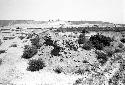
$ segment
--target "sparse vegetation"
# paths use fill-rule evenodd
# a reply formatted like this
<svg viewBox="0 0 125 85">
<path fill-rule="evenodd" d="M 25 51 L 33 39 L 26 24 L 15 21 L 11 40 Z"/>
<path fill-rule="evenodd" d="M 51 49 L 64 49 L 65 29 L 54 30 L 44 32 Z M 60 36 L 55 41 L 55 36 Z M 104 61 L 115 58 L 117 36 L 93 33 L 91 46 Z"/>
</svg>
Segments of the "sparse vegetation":
<svg viewBox="0 0 125 85">
<path fill-rule="evenodd" d="M 85 73 L 85 69 L 83 69 L 79 68 L 75 73 L 75 74 L 82 75 Z"/>
<path fill-rule="evenodd" d="M 38 60 L 34 59 L 32 60 L 30 60 L 28 64 L 29 64 L 29 67 L 27 67 L 27 70 L 32 72 L 41 70 L 42 69 L 45 67 L 45 64 L 43 60 L 41 59 L 36 59 Z"/>
<path fill-rule="evenodd" d="M 28 59 L 31 58 L 36 54 L 37 54 L 37 48 L 34 46 L 32 46 L 26 45 L 24 49 L 24 54 L 23 52 L 22 58 Z"/>
<path fill-rule="evenodd" d="M 2 57 L 0 58 L 0 66 L 4 61 L 4 59 L 9 59 L 6 61 L 8 62 L 9 60 L 13 63 L 12 59 L 9 55 L 12 50 L 16 51 L 17 50 L 22 51 L 22 48 L 25 44 L 23 55 L 20 57 L 25 61 L 22 64 L 26 63 L 28 60 L 28 66 L 25 70 L 29 71 L 30 72 L 41 71 L 42 69 L 53 70 L 55 73 L 60 75 L 62 73 L 66 74 L 69 73 L 74 74 L 78 76 L 81 76 L 88 75 L 84 82 L 84 78 L 79 79 L 79 78 L 75 81 L 73 85 L 78 85 L 87 83 L 91 84 L 92 83 L 96 85 L 94 82 L 94 80 L 98 82 L 100 79 L 99 83 L 101 82 L 101 76 L 103 76 L 107 75 L 109 71 L 112 75 L 113 74 L 112 70 L 115 70 L 114 67 L 119 69 L 120 68 L 116 65 L 118 64 L 119 66 L 120 58 L 124 58 L 125 52 L 124 54 L 125 49 L 124 42 L 125 44 L 125 39 L 123 35 L 121 34 L 125 35 L 124 31 L 121 33 L 117 32 L 115 36 L 113 32 L 118 31 L 122 30 L 120 29 L 116 29 L 112 27 L 108 27 L 106 24 L 107 27 L 100 27 L 100 25 L 96 25 L 96 24 L 91 27 L 75 27 L 75 24 L 71 27 L 66 27 L 65 23 L 64 22 L 64 26 L 62 22 L 61 27 L 57 28 L 59 29 L 53 27 L 45 29 L 41 28 L 33 29 L 35 28 L 24 29 L 23 31 L 18 28 L 17 28 L 17 32 L 18 32 L 19 29 L 19 33 L 14 33 L 16 32 L 12 27 L 12 29 L 14 32 L 12 36 L 12 37 L 16 34 L 19 38 L 16 37 L 12 42 L 8 42 L 9 38 L 8 36 L 1 36 L 6 40 L 2 40 L 3 43 L 1 47 L 2 47 L 8 50 L 0 50 L 0 53 Z M 114 82 L 120 79 L 119 77 L 120 73 L 112 78 L 112 82 Z M 15 47 L 19 46 L 16 49 L 12 48 L 10 49 L 10 45 L 11 43 L 11 47 Z M 120 67 L 123 68 L 121 69 L 125 70 L 125 65 L 124 65 Z M 5 58 L 4 57 L 4 54 L 1 53 L 7 53 Z M 63 32 L 54 32 L 57 30 L 61 31 Z M 117 85 L 117 83 L 112 83 L 112 85 Z M 109 30 L 114 31 L 110 34 Z M 90 32 L 89 34 L 85 34 L 89 31 Z M 105 36 L 110 36 L 114 38 L 107 37 Z M 1 38 L 0 40 L 0 46 L 1 44 Z M 46 69 L 45 67 L 48 65 L 49 65 Z M 93 78 L 89 78 L 90 75 Z M 84 25 L 90 25 L 88 24 L 84 23 L 86 24 Z M 92 36 L 90 38 L 90 35 L 94 35 Z M 3 61 L 2 60 L 1 58 L 3 58 L 4 58 Z M 11 56 L 16 56 L 17 55 L 13 55 Z M 6 47 L 6 43 L 7 41 L 7 45 Z M 114 61 L 118 61 L 118 63 L 116 62 Z M 71 22 L 70 25 L 72 25 Z M 98 32 L 98 34 L 95 33 Z M 40 23 L 42 22 L 37 22 Z M 85 30 L 87 29 L 88 31 Z M 32 31 L 31 33 L 29 32 Z M 106 31 L 108 32 L 103 32 Z M 21 70 L 23 69 L 18 69 Z M 37 76 L 32 76 L 35 77 Z M 124 81 L 125 83 L 125 78 Z"/>
<path fill-rule="evenodd" d="M 77 51 L 78 47 L 78 45 L 77 47 L 73 41 L 65 41 L 66 45 L 66 47 L 70 48 L 70 50 L 72 50 Z"/>
</svg>

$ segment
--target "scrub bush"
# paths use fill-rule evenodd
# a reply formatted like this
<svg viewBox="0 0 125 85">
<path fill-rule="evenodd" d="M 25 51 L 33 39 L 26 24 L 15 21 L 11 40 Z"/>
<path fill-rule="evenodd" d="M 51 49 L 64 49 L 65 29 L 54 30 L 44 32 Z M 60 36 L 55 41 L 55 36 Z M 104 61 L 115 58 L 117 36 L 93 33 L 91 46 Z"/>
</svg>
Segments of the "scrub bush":
<svg viewBox="0 0 125 85">
<path fill-rule="evenodd" d="M 54 48 L 51 52 L 51 55 L 58 56 L 60 56 L 59 51 L 60 53 L 61 47 L 57 46 L 54 46 Z"/>
<path fill-rule="evenodd" d="M 109 37 L 107 37 L 103 35 L 97 34 L 98 35 L 91 36 L 89 40 L 90 40 L 94 47 L 95 48 L 98 50 L 102 50 L 104 48 L 102 47 L 109 46 L 110 46 L 110 42 L 113 40 Z"/>
<path fill-rule="evenodd" d="M 96 57 L 100 64 L 103 65 L 107 62 L 108 58 L 106 54 L 102 52 L 95 51 L 95 53 L 98 55 Z"/>
<path fill-rule="evenodd" d="M 53 43 L 53 39 L 52 41 L 51 37 L 45 36 L 45 40 L 44 38 L 45 42 L 43 43 L 47 46 L 53 46 L 54 44 Z"/>
<path fill-rule="evenodd" d="M 5 53 L 5 50 L 0 50 L 0 54 Z"/>
<path fill-rule="evenodd" d="M 32 46 L 26 45 L 24 49 L 24 54 L 23 52 L 22 58 L 28 59 L 31 58 L 36 54 L 37 54 L 37 48 L 34 46 Z"/>
<path fill-rule="evenodd" d="M 28 64 L 29 64 L 29 67 L 27 67 L 27 70 L 32 72 L 41 70 L 42 69 L 45 67 L 45 64 L 43 60 L 41 59 L 36 59 L 38 60 L 34 59 L 32 60 L 30 60 Z"/>
</svg>

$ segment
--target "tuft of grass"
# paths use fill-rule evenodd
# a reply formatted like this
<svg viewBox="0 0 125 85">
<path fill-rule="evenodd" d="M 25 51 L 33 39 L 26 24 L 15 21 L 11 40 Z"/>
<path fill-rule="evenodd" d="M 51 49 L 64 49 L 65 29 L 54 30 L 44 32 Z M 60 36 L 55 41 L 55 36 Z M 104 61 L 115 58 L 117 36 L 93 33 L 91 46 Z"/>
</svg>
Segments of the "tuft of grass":
<svg viewBox="0 0 125 85">
<path fill-rule="evenodd" d="M 2 63 L 2 59 L 0 57 L 0 66 Z"/>
<path fill-rule="evenodd" d="M 13 44 L 9 47 L 17 47 L 17 44 Z"/>
<path fill-rule="evenodd" d="M 38 35 L 36 34 L 34 34 L 33 38 L 30 39 L 30 40 L 32 44 L 33 45 L 37 47 L 38 48 L 40 48 L 41 47 L 39 43 L 40 41 L 40 39 Z"/>
<path fill-rule="evenodd" d="M 54 71 L 58 74 L 60 74 L 62 71 L 62 69 L 58 67 L 59 68 L 54 69 Z"/>
<path fill-rule="evenodd" d="M 30 60 L 28 64 L 29 64 L 29 67 L 27 67 L 27 71 L 29 71 L 33 72 L 38 71 L 44 68 L 45 66 L 45 64 L 43 60 L 41 59 L 32 59 L 34 60 Z"/>
</svg>

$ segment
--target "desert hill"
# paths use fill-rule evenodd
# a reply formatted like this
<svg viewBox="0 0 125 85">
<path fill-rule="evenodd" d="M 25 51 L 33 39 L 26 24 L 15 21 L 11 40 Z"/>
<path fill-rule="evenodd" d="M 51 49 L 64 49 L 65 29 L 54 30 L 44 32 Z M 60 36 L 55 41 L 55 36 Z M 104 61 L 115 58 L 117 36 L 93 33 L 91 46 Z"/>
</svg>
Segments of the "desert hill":
<svg viewBox="0 0 125 85">
<path fill-rule="evenodd" d="M 42 21 L 28 20 L 0 20 L 0 26 L 5 26 L 17 24 L 42 24 L 48 21 Z M 86 23 L 91 24 L 113 24 L 109 22 L 97 21 L 67 21 L 69 22 L 73 24 L 73 25 L 86 24 Z"/>
</svg>

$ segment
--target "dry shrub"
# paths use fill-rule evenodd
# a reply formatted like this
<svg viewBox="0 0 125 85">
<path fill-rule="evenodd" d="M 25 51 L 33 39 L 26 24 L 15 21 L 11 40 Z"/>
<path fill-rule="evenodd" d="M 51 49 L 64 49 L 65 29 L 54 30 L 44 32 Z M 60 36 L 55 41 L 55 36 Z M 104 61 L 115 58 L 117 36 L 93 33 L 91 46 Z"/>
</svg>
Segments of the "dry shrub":
<svg viewBox="0 0 125 85">
<path fill-rule="evenodd" d="M 55 72 L 58 74 L 62 73 L 62 68 L 56 67 L 58 68 L 54 69 L 54 73 Z"/>
<path fill-rule="evenodd" d="M 110 42 L 113 40 L 109 37 L 107 37 L 103 35 L 97 34 L 98 35 L 91 36 L 89 40 L 90 40 L 94 47 L 95 48 L 98 50 L 104 50 L 102 49 L 106 46 L 110 46 Z"/>
<path fill-rule="evenodd" d="M 23 52 L 22 58 L 28 59 L 31 58 L 36 54 L 37 54 L 37 48 L 34 46 L 32 46 L 26 45 L 24 49 L 24 54 Z"/>
<path fill-rule="evenodd" d="M 0 54 L 5 53 L 7 51 L 3 50 L 0 50 Z"/>
<path fill-rule="evenodd" d="M 123 39 L 119 40 L 123 43 L 125 43 L 125 38 L 121 38 Z"/>
<path fill-rule="evenodd" d="M 9 47 L 17 47 L 17 44 L 13 44 Z"/>
<path fill-rule="evenodd" d="M 93 48 L 91 42 L 89 41 L 85 43 L 84 43 L 82 47 L 83 49 L 87 50 L 91 50 Z"/>
<path fill-rule="evenodd" d="M 95 52 L 97 56 L 96 57 L 100 64 L 103 65 L 107 62 L 108 58 L 106 54 L 102 52 L 96 51 Z"/>
<path fill-rule="evenodd" d="M 41 70 L 42 69 L 45 67 L 45 64 L 43 60 L 41 59 L 32 59 L 34 60 L 30 60 L 28 64 L 29 64 L 29 67 L 27 67 L 27 70 L 32 72 Z"/>
</svg>

